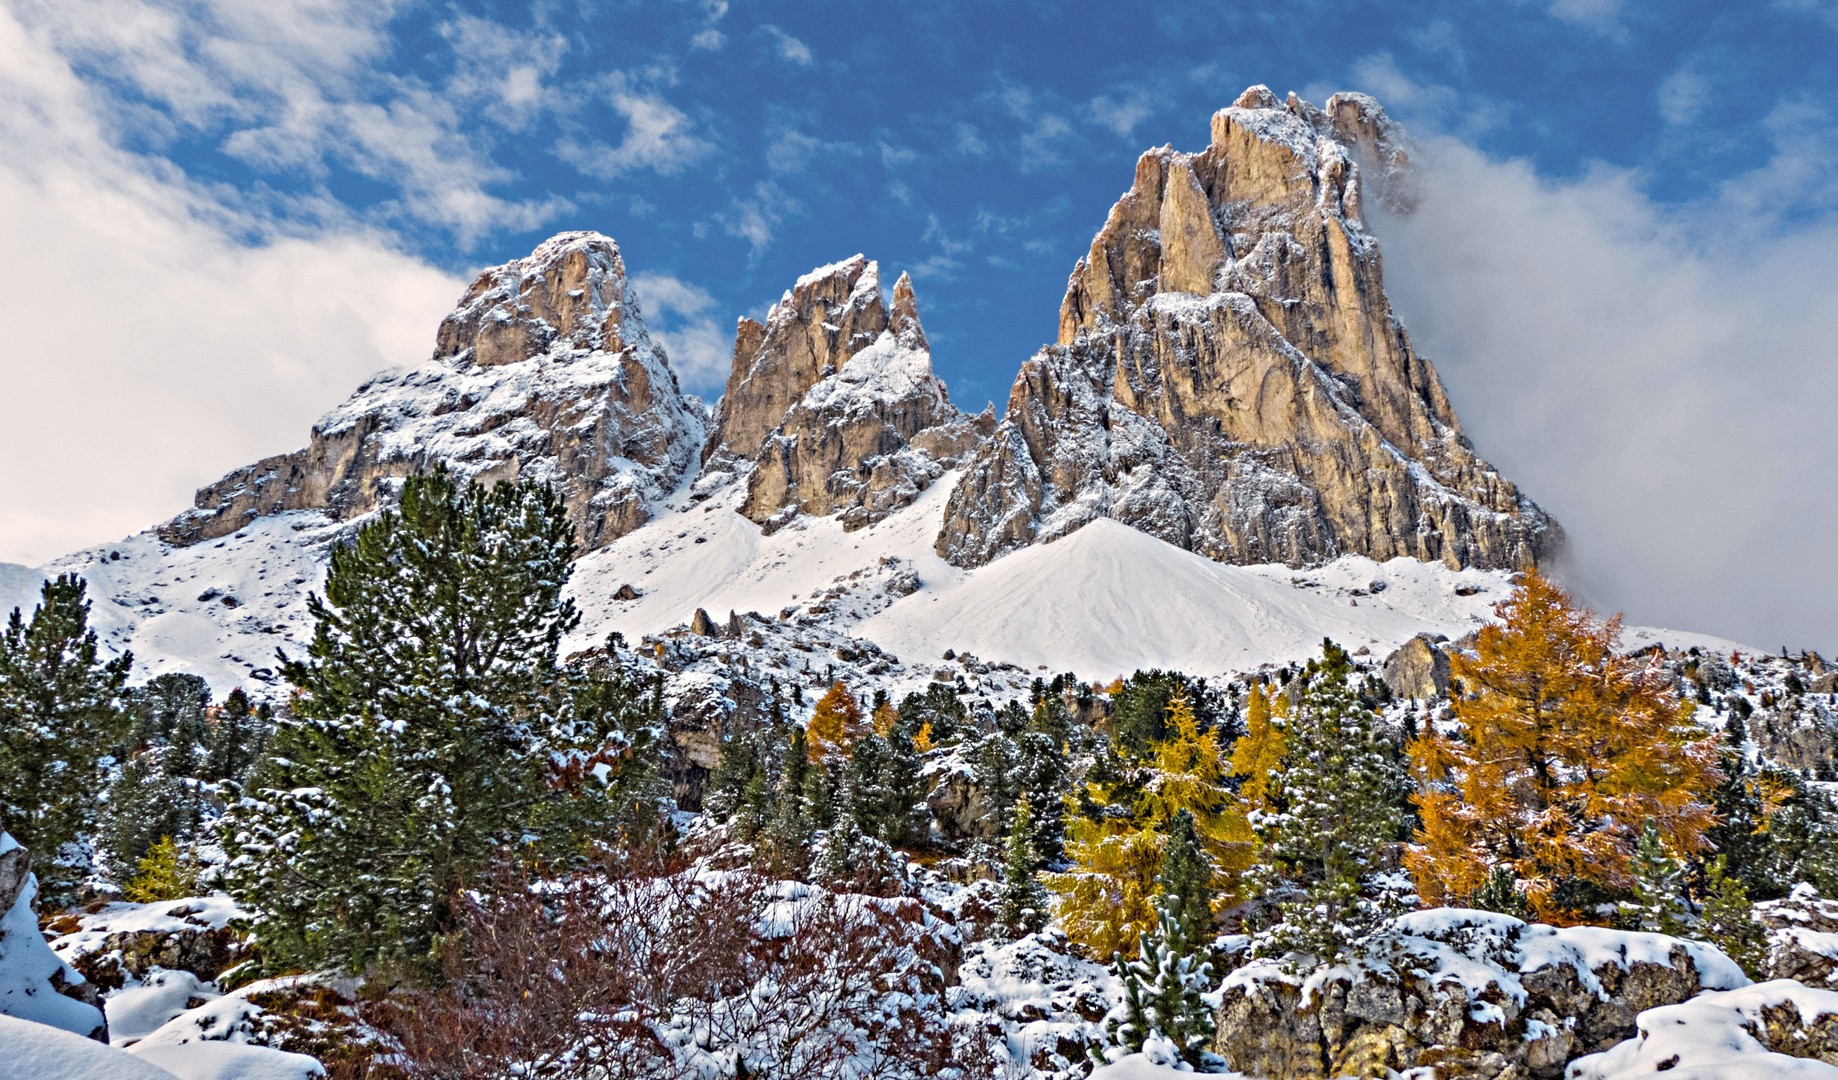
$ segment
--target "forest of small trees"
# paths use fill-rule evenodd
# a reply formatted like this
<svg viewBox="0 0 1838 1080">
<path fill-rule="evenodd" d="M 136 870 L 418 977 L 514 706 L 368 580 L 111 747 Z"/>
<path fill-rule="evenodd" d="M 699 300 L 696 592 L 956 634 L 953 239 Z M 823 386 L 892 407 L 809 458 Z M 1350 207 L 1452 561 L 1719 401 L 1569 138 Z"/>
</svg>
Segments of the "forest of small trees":
<svg viewBox="0 0 1838 1080">
<path fill-rule="evenodd" d="M 881 1056 L 977 1076 L 979 1032 L 952 1028 L 935 1006 L 942 991 L 916 876 L 944 872 L 993 896 L 987 933 L 1012 940 L 1056 925 L 1082 955 L 1114 966 L 1125 992 L 1108 1037 L 1130 1051 L 1161 1039 L 1196 1068 L 1210 1068 L 1211 1015 L 1199 996 L 1251 956 L 1307 971 L 1353 955 L 1395 914 L 1421 906 L 1476 907 L 1560 925 L 1595 923 L 1703 937 L 1753 969 L 1759 948 L 1747 907 L 1805 882 L 1838 890 L 1838 813 L 1806 776 L 1758 756 L 1745 728 L 1749 699 L 1682 679 L 1662 654 L 1625 652 L 1616 620 L 1598 620 L 1547 578 L 1529 572 L 1454 663 L 1447 703 L 1394 702 L 1384 683 L 1331 639 L 1312 660 L 1215 681 L 1149 670 L 1103 685 L 1039 678 L 1026 698 L 995 703 L 940 681 L 895 700 L 842 669 L 824 686 L 767 683 L 761 722 L 725 733 L 696 818 L 678 811 L 665 776 L 669 723 L 663 672 L 617 638 L 568 659 L 558 653 L 580 618 L 566 596 L 574 533 L 553 493 L 529 482 L 475 489 L 440 472 L 408 479 L 398 503 L 333 552 L 310 648 L 282 665 L 292 693 L 278 708 L 171 673 L 129 688 L 132 658 L 102 659 L 79 577 L 48 581 L 34 614 L 14 613 L 0 642 L 0 821 L 33 851 L 48 907 L 114 894 L 148 902 L 222 888 L 250 913 L 238 978 L 331 968 L 362 975 L 377 988 L 367 1021 L 390 1033 L 410 1074 L 475 1076 L 486 1061 L 547 1062 L 535 1075 L 664 1076 L 725 1054 L 758 1075 L 822 1075 L 835 1062 Z M 948 778 L 975 804 L 969 832 L 942 829 L 927 801 Z"/>
</svg>

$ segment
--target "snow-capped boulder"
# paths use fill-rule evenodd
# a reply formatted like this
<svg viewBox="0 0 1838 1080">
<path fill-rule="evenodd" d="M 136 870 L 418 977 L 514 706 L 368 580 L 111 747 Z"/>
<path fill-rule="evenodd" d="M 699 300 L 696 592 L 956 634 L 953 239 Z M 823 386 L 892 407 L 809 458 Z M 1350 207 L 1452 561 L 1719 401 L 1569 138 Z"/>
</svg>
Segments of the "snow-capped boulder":
<svg viewBox="0 0 1838 1080">
<path fill-rule="evenodd" d="M 1369 959 L 1298 978 L 1271 960 L 1254 961 L 1230 974 L 1219 991 L 1214 1048 L 1234 1070 L 1275 1080 L 1315 1080 L 1324 1076 L 1369 1075 L 1435 1065 L 1439 1075 L 1492 1079 L 1560 1077 L 1567 1060 L 1613 1046 L 1634 1033 L 1636 1016 L 1648 1009 L 1688 1000 L 1704 990 L 1742 987 L 1749 982 L 1735 963 L 1710 945 L 1666 936 L 1589 927 L 1553 928 L 1490 912 L 1444 908 L 1417 912 L 1397 918 Z"/>
<path fill-rule="evenodd" d="M 0 1015 L 49 1026 L 87 1038 L 107 1040 L 107 1029 L 103 1012 L 97 1005 L 96 989 L 52 951 L 41 934 L 34 908 L 37 888 L 36 876 L 30 873 L 29 853 L 8 833 L 0 830 L 0 898 L 9 900 L 0 919 Z"/>
<path fill-rule="evenodd" d="M 195 508 L 160 527 L 160 537 L 177 546 L 236 533 L 259 516 L 312 508 L 342 520 L 368 513 L 394 499 L 401 478 L 441 462 L 468 480 L 531 478 L 554 484 L 563 496 L 583 547 L 592 550 L 648 521 L 654 505 L 696 461 L 706 429 L 702 409 L 683 396 L 663 350 L 648 335 L 617 244 L 597 232 L 569 232 L 546 241 L 530 255 L 483 272 L 440 327 L 430 362 L 380 373 L 315 425 L 307 448 L 245 466 L 197 493 Z"/>
<path fill-rule="evenodd" d="M 177 1080 L 177 1074 L 123 1051 L 52 1026 L 0 1015 L 0 1076 L 8 1080 Z"/>
<path fill-rule="evenodd" d="M 973 448 L 993 426 L 993 417 L 967 418 L 949 400 L 945 385 L 933 372 L 929 347 L 920 323 L 910 279 L 904 273 L 895 285 L 893 312 L 887 329 L 804 392 L 758 448 L 742 514 L 765 525 L 776 524 L 799 512 L 822 516 L 839 513 L 846 527 L 859 529 L 909 504 L 961 454 Z M 878 282 L 877 264 L 868 262 L 860 277 L 862 282 Z"/>
<path fill-rule="evenodd" d="M 1766 929 L 1768 944 L 1767 972 L 1773 979 L 1790 979 L 1813 986 L 1838 988 L 1838 900 L 1822 898 L 1811 884 L 1801 883 L 1785 898 L 1755 905 L 1754 916 Z"/>
<path fill-rule="evenodd" d="M 1362 203 L 1373 195 L 1401 207 L 1409 202 L 1401 133 L 1369 97 L 1341 93 L 1323 109 L 1255 87 L 1213 118 L 1211 146 L 1196 155 L 1156 149 L 1141 156 L 1134 181 L 1073 271 L 1061 312 L 1059 340 L 1021 366 L 1001 427 L 968 466 L 951 500 L 936 551 L 958 566 L 976 566 L 1018 546 L 1056 538 L 1098 517 L 1110 517 L 1222 562 L 1301 565 L 1353 553 L 1381 560 L 1403 555 L 1459 567 L 1526 568 L 1549 555 L 1562 540 L 1558 526 L 1472 451 L 1430 362 L 1415 354 L 1383 291 L 1378 245 L 1364 225 Z"/>
<path fill-rule="evenodd" d="M 1688 1080 L 1838 1080 L 1838 992 L 1809 988 L 1790 980 L 1776 980 L 1728 991 L 1705 993 L 1689 1001 L 1648 1010 L 1639 1015 L 1636 1034 L 1604 1052 L 1586 1056 L 1570 1064 L 1567 1080 L 1629 1080 L 1661 1074 Z"/>
</svg>

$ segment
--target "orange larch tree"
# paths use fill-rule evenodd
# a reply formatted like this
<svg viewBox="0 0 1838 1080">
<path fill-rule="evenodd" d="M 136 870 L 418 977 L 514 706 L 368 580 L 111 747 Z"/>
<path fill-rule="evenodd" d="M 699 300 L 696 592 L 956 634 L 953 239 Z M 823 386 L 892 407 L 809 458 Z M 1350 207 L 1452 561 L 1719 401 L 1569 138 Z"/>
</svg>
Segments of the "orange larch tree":
<svg viewBox="0 0 1838 1080">
<path fill-rule="evenodd" d="M 1670 851 L 1682 858 L 1705 848 L 1704 832 L 1715 820 L 1708 796 L 1720 779 L 1715 742 L 1693 719 L 1694 704 L 1678 696 L 1658 660 L 1624 655 L 1618 649 L 1620 618 L 1599 622 L 1552 582 L 1534 572 L 1526 574 L 1510 598 L 1494 609 L 1502 622 L 1482 628 L 1473 655 L 1457 654 L 1452 669 L 1461 686 L 1451 697 L 1458 732 L 1439 731 L 1431 724 L 1410 746 L 1421 824 L 1405 862 L 1427 904 L 1464 904 L 1500 866 L 1514 874 L 1538 918 L 1562 924 L 1593 919 L 1578 884 L 1616 893 L 1631 886 L 1627 868 L 1645 822 L 1651 818 Z"/>
<path fill-rule="evenodd" d="M 858 702 L 841 681 L 837 681 L 818 702 L 806 730 L 809 761 L 816 763 L 832 757 L 847 758 L 855 742 L 873 730 Z"/>
</svg>

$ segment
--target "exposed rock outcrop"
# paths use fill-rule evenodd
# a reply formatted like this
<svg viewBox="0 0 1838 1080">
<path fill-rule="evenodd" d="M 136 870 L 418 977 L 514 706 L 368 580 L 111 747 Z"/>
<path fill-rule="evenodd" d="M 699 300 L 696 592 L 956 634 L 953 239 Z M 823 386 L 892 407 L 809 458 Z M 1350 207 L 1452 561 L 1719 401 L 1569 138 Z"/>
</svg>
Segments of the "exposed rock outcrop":
<svg viewBox="0 0 1838 1080">
<path fill-rule="evenodd" d="M 1645 1010 L 1688 1000 L 1704 990 L 1743 986 L 1748 981 L 1734 963 L 1710 946 L 1652 934 L 1627 933 L 1593 927 L 1556 929 L 1482 911 L 1431 909 L 1396 919 L 1391 951 L 1384 961 L 1330 968 L 1307 979 L 1285 974 L 1273 961 L 1256 961 L 1229 976 L 1221 992 L 1214 1048 L 1234 1071 L 1276 1080 L 1317 1080 L 1332 1076 L 1374 1076 L 1432 1066 L 1439 1077 L 1470 1077 L 1476 1080 L 1555 1080 L 1574 1057 L 1607 1049 L 1634 1034 L 1637 1016 Z"/>
<path fill-rule="evenodd" d="M 1766 929 L 1768 944 L 1767 973 L 1773 979 L 1791 979 L 1807 985 L 1838 989 L 1838 900 L 1822 898 L 1812 885 L 1800 882 L 1788 897 L 1755 905 L 1754 918 Z"/>
<path fill-rule="evenodd" d="M 743 317 L 739 322 L 731 374 L 703 452 L 704 462 L 723 454 L 743 461 L 753 459 L 768 434 L 780 425 L 791 408 L 818 382 L 840 370 L 850 357 L 875 342 L 891 323 L 882 297 L 877 264 L 859 254 L 849 259 L 816 269 L 800 278 L 769 311 L 765 325 Z"/>
<path fill-rule="evenodd" d="M 572 231 L 547 240 L 532 255 L 483 272 L 439 328 L 434 356 L 425 365 L 382 372 L 314 426 L 308 447 L 242 468 L 197 493 L 195 508 L 160 527 L 162 539 L 181 545 L 234 533 L 258 516 L 311 508 L 343 520 L 367 513 L 393 500 L 401 478 L 441 462 L 465 478 L 487 482 L 523 476 L 554 484 L 562 495 L 583 549 L 595 548 L 645 523 L 651 508 L 695 462 L 706 429 L 704 415 L 682 394 L 661 347 L 650 340 L 616 243 L 597 233 Z"/>
<path fill-rule="evenodd" d="M 729 468 L 748 468 L 748 495 L 740 512 L 771 530 L 798 513 L 839 516 L 847 529 L 869 525 L 913 501 L 947 467 L 976 446 L 994 427 L 994 416 L 966 417 L 950 402 L 943 382 L 934 374 L 910 279 L 904 273 L 894 287 L 891 314 L 882 305 L 878 264 L 859 256 L 809 273 L 774 306 L 764 326 L 743 320 L 737 336 L 734 366 L 706 454 L 710 473 Z"/>
<path fill-rule="evenodd" d="M 40 930 L 35 908 L 37 879 L 30 871 L 30 853 L 9 834 L 0 829 L 0 898 L 7 901 L 0 909 L 0 1015 L 39 1023 L 107 1042 L 107 1026 L 97 988 L 51 950 Z"/>
<path fill-rule="evenodd" d="M 1375 197 L 1406 206 L 1408 175 L 1401 135 L 1370 97 L 1338 94 L 1321 110 L 1291 95 L 1286 104 L 1256 86 L 1213 118 L 1211 146 L 1196 155 L 1154 149 L 1139 159 L 1135 180 L 1074 270 L 1061 311 L 1059 340 L 1022 365 L 1001 426 L 974 458 L 951 498 L 936 550 L 957 565 L 972 566 L 1030 542 L 1053 539 L 1105 515 L 1222 562 L 1302 565 L 1354 552 L 1380 560 L 1405 555 L 1455 566 L 1530 567 L 1562 541 L 1558 526 L 1472 451 L 1430 362 L 1416 355 L 1384 296 L 1379 251 L 1362 218 L 1362 202 Z"/>
<path fill-rule="evenodd" d="M 1419 634 L 1401 646 L 1385 659 L 1380 676 L 1394 696 L 1405 698 L 1424 699 L 1446 696 L 1450 687 L 1451 662 L 1446 652 L 1438 646 L 1440 635 Z"/>
</svg>

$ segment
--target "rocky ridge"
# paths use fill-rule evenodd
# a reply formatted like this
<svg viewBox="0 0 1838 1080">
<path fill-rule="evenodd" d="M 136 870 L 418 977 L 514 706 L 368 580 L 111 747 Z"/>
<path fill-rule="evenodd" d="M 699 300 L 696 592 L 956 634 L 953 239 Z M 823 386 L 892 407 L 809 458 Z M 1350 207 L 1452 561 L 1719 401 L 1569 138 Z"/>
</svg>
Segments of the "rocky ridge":
<svg viewBox="0 0 1838 1080">
<path fill-rule="evenodd" d="M 703 487 L 745 473 L 749 492 L 739 512 L 771 531 L 801 512 L 821 517 L 839 513 L 846 527 L 859 529 L 905 506 L 993 428 L 994 417 L 966 418 L 950 401 L 944 383 L 935 376 L 910 279 L 905 273 L 895 284 L 891 312 L 882 299 L 878 263 L 859 255 L 805 274 L 772 308 L 764 325 L 744 318 L 737 331 L 732 372 L 704 455 Z"/>
<path fill-rule="evenodd" d="M 392 501 L 401 478 L 440 462 L 467 479 L 489 482 L 522 476 L 552 483 L 561 492 L 583 548 L 594 549 L 640 526 L 696 460 L 706 428 L 701 407 L 683 395 L 665 355 L 646 330 L 617 245 L 597 232 L 569 232 L 546 241 L 529 256 L 482 272 L 439 328 L 431 362 L 376 375 L 313 427 L 308 447 L 239 469 L 197 493 L 194 508 L 159 527 L 162 540 L 181 546 L 236 533 L 258 516 L 317 509 L 340 521 L 360 516 Z"/>
<path fill-rule="evenodd" d="M 1367 199 L 1408 204 L 1408 164 L 1401 133 L 1372 98 L 1337 94 L 1321 110 L 1292 95 L 1283 103 L 1259 85 L 1213 117 L 1211 145 L 1197 155 L 1156 149 L 1140 157 L 1134 181 L 1073 271 L 1061 309 L 1059 340 L 1022 365 L 1002 424 L 975 455 L 953 495 L 936 551 L 958 566 L 973 567 L 1030 542 L 1049 541 L 1105 515 L 1221 562 L 1304 565 L 1351 553 L 1383 560 L 1402 555 L 1458 567 L 1527 568 L 1556 551 L 1562 535 L 1555 522 L 1474 453 L 1430 363 L 1415 353 L 1384 295 L 1378 247 L 1362 219 Z"/>
</svg>

